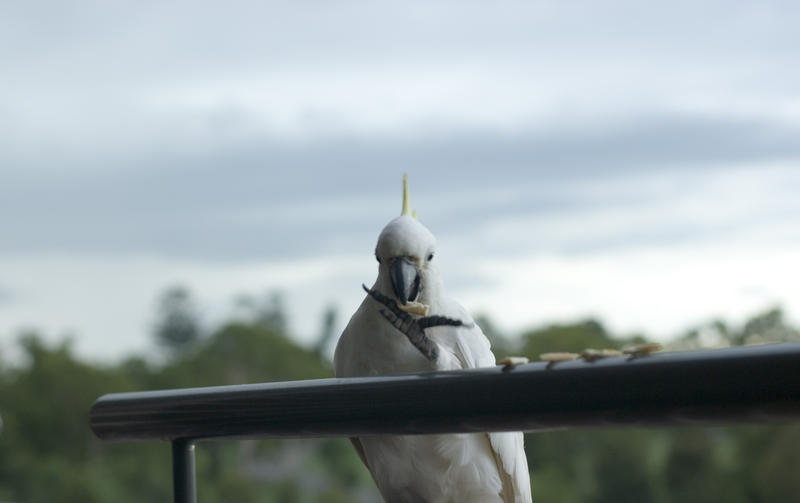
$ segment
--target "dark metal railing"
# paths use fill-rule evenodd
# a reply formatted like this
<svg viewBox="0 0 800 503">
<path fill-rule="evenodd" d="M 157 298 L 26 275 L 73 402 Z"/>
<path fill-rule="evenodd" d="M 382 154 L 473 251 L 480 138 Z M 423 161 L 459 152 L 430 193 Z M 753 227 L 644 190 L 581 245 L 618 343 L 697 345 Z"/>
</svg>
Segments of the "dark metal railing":
<svg viewBox="0 0 800 503">
<path fill-rule="evenodd" d="M 573 361 L 554 364 L 533 363 L 506 370 L 494 368 L 361 378 L 328 379 L 102 395 L 90 411 L 90 426 L 99 439 L 116 441 L 167 440 L 173 443 L 175 502 L 195 502 L 193 442 L 199 439 L 230 437 L 321 437 L 375 434 L 417 434 L 523 430 L 533 431 L 567 427 L 627 426 L 716 424 L 727 422 L 762 422 L 800 419 L 800 342 L 713 350 L 665 353 L 636 358 L 616 357 L 591 362 Z"/>
</svg>

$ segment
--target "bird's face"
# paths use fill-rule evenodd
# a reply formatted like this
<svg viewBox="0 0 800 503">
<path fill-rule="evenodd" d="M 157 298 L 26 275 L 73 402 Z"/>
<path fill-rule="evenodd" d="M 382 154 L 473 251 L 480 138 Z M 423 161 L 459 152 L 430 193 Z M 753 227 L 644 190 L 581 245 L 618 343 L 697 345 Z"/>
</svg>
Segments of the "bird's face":
<svg viewBox="0 0 800 503">
<path fill-rule="evenodd" d="M 386 295 L 394 296 L 401 305 L 416 301 L 426 303 L 438 286 L 438 272 L 434 264 L 436 241 L 433 235 L 426 227 L 410 216 L 400 216 L 391 221 L 381 232 L 376 249 L 376 257 L 379 263 L 379 274 L 378 283 Z"/>
</svg>

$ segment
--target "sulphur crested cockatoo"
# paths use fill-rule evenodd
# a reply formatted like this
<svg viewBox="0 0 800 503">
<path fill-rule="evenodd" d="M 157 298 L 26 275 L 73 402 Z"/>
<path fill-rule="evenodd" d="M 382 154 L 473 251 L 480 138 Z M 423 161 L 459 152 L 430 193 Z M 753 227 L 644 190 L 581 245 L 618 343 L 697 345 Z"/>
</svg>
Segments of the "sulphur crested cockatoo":
<svg viewBox="0 0 800 503">
<path fill-rule="evenodd" d="M 380 266 L 376 281 L 351 319 L 338 342 L 334 359 L 336 377 L 349 377 L 494 366 L 495 360 L 488 340 L 463 307 L 445 295 L 437 264 L 436 241 L 431 232 L 409 210 L 407 180 L 403 178 L 403 214 L 388 223 L 379 235 L 375 254 Z M 521 432 L 392 436 L 368 436 L 352 439 L 359 454 L 371 473 L 384 499 L 389 503 L 515 503 L 531 501 L 529 474 Z"/>
</svg>

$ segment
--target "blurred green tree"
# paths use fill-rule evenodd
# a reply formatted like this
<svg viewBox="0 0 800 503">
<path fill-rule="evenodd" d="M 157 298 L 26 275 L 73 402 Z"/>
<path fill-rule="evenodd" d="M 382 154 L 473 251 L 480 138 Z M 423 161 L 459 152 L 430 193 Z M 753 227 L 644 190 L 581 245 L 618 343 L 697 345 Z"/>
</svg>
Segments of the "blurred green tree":
<svg viewBox="0 0 800 503">
<path fill-rule="evenodd" d="M 323 359 L 331 348 L 332 343 L 338 335 L 336 331 L 338 317 L 338 313 L 334 305 L 328 305 L 325 309 L 323 313 L 320 334 L 315 345 L 315 352 Z"/>
<path fill-rule="evenodd" d="M 156 341 L 159 345 L 168 349 L 172 356 L 181 355 L 194 346 L 200 338 L 201 332 L 196 306 L 191 294 L 187 288 L 182 286 L 173 286 L 164 291 L 159 299 L 158 305 L 156 326 L 154 331 Z"/>
<path fill-rule="evenodd" d="M 156 363 L 135 354 L 115 364 L 99 365 L 82 361 L 74 356 L 69 340 L 49 346 L 37 332 L 23 333 L 19 343 L 24 357 L 20 365 L 0 364 L 0 412 L 4 421 L 0 444 L 0 501 L 50 502 L 169 501 L 171 491 L 169 446 L 164 443 L 102 444 L 89 432 L 86 414 L 95 397 L 110 392 L 330 377 L 331 367 L 324 348 L 335 335 L 335 311 L 330 307 L 323 315 L 321 336 L 314 348 L 305 349 L 292 341 L 280 295 L 273 294 L 253 304 L 248 316 L 236 316 L 201 338 L 192 295 L 185 289 L 160 298 L 159 319 L 180 329 L 192 323 L 195 336 L 179 336 L 174 358 Z M 713 428 L 611 429 L 557 431 L 525 435 L 535 501 L 565 503 L 639 501 L 659 503 L 800 501 L 800 479 L 794 475 L 800 464 L 800 424 L 734 426 Z M 201 442 L 198 446 L 199 501 L 298 502 L 379 502 L 368 472 L 346 439 L 311 439 L 287 441 L 267 440 Z M 486 316 L 477 318 L 499 353 L 523 354 L 535 360 L 541 352 L 617 347 L 646 340 L 641 336 L 614 337 L 596 320 L 546 326 L 524 332 L 516 341 L 500 333 Z M 739 327 L 716 320 L 691 330 L 671 343 L 677 348 L 697 347 L 709 342 L 722 345 L 800 339 L 779 308 L 759 313 Z"/>
</svg>

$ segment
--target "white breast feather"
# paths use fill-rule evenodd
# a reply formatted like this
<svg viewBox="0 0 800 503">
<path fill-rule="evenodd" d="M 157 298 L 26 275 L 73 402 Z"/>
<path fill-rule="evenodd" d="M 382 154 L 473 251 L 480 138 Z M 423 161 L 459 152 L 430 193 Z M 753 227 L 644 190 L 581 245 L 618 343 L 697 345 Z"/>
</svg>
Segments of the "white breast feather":
<svg viewBox="0 0 800 503">
<path fill-rule="evenodd" d="M 369 436 L 360 438 L 368 466 L 384 498 L 389 503 L 436 502 L 527 503 L 531 502 L 528 469 L 523 447 L 522 432 L 421 436 Z M 345 329 L 337 348 L 335 358 L 336 375 L 340 377 L 388 374 L 429 370 L 445 370 L 494 366 L 496 361 L 486 337 L 461 306 L 451 300 L 438 306 L 437 313 L 473 324 L 465 327 L 437 327 L 427 330 L 428 335 L 440 346 L 440 357 L 435 369 L 406 338 L 383 319 L 373 301 L 366 298 Z"/>
</svg>

